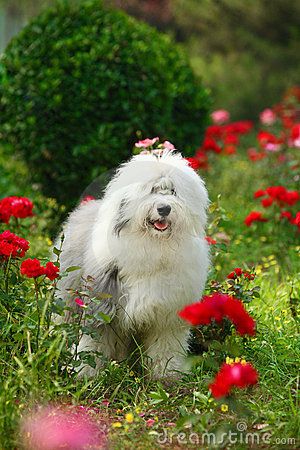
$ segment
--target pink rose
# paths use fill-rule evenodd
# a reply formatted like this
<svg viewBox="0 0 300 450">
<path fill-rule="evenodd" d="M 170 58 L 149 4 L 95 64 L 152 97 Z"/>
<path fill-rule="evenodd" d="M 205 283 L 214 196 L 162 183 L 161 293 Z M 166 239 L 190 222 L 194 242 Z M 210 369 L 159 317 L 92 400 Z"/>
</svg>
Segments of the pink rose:
<svg viewBox="0 0 300 450">
<path fill-rule="evenodd" d="M 220 125 L 225 123 L 229 121 L 230 119 L 230 114 L 228 111 L 221 109 L 219 110 L 214 111 L 211 113 L 211 117 L 214 124 Z"/>
<path fill-rule="evenodd" d="M 156 137 L 152 139 L 147 138 L 143 140 L 138 141 L 135 145 L 135 147 L 140 148 L 147 148 L 151 146 L 159 140 L 159 139 L 160 138 Z"/>
<path fill-rule="evenodd" d="M 269 108 L 267 108 L 260 113 L 260 120 L 262 124 L 267 125 L 272 125 L 276 120 L 276 114 Z"/>
<path fill-rule="evenodd" d="M 162 147 L 169 150 L 174 150 L 175 148 L 175 146 L 171 143 L 168 141 L 166 141 L 162 143 Z"/>
</svg>

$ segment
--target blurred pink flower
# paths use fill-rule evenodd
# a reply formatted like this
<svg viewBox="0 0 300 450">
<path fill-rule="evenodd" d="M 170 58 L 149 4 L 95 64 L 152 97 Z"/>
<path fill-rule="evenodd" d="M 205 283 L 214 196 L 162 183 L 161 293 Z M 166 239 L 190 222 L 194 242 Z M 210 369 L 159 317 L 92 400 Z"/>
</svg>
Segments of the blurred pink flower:
<svg viewBox="0 0 300 450">
<path fill-rule="evenodd" d="M 76 299 L 74 300 L 77 305 L 81 307 L 85 307 L 86 306 L 84 302 L 81 298 L 77 297 L 78 298 L 74 298 Z"/>
<path fill-rule="evenodd" d="M 260 122 L 265 125 L 272 125 L 276 120 L 276 114 L 269 108 L 267 108 L 260 113 Z"/>
<path fill-rule="evenodd" d="M 69 450 L 83 450 L 89 448 L 103 448 L 107 441 L 107 428 L 100 429 L 96 422 L 85 412 L 81 411 L 72 411 L 57 407 L 50 406 L 46 407 L 42 407 L 36 412 L 24 417 L 21 425 L 20 434 L 22 446 L 27 450 L 56 450 L 60 449 Z"/>
<path fill-rule="evenodd" d="M 230 119 L 230 114 L 228 111 L 221 109 L 219 110 L 214 111 L 211 113 L 211 117 L 214 124 L 220 125 L 225 123 L 229 121 Z"/>
<path fill-rule="evenodd" d="M 146 425 L 149 427 L 151 427 L 155 424 L 155 420 L 153 419 L 149 419 L 146 421 Z"/>
<path fill-rule="evenodd" d="M 135 147 L 140 148 L 147 148 L 151 146 L 159 140 L 159 137 L 156 137 L 152 139 L 147 138 L 143 140 L 141 140 L 136 143 L 135 142 Z"/>
<path fill-rule="evenodd" d="M 170 150 L 174 150 L 175 148 L 175 146 L 171 143 L 168 141 L 164 141 L 162 144 L 163 148 Z"/>
<path fill-rule="evenodd" d="M 89 202 L 90 201 L 95 200 L 97 199 L 93 196 L 91 195 L 87 195 L 81 200 L 80 204 L 84 204 Z"/>
</svg>

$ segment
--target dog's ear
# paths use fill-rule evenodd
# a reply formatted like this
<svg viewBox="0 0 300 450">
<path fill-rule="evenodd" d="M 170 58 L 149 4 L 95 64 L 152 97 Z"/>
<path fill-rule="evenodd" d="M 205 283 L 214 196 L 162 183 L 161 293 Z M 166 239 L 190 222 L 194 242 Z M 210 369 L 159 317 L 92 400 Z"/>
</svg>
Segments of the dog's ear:
<svg viewBox="0 0 300 450">
<path fill-rule="evenodd" d="M 120 203 L 117 215 L 116 216 L 114 227 L 114 232 L 118 237 L 120 233 L 120 232 L 129 221 L 130 219 L 126 217 L 126 211 L 125 211 L 128 204 L 128 200 L 127 200 L 124 198 L 123 198 Z"/>
<path fill-rule="evenodd" d="M 88 314 L 95 317 L 93 323 L 96 327 L 106 322 L 104 318 L 103 314 L 111 319 L 115 316 L 117 305 L 120 295 L 120 286 L 118 274 L 118 269 L 116 265 L 112 263 L 110 263 L 99 270 L 98 274 L 93 279 L 91 287 L 92 296 L 94 299 L 88 310 Z"/>
</svg>

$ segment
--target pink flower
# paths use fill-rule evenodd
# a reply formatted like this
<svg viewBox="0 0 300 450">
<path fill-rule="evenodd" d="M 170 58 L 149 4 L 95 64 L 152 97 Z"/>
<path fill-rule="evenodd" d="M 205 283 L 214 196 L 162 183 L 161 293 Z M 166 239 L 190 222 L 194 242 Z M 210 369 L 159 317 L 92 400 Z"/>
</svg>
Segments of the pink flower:
<svg viewBox="0 0 300 450">
<path fill-rule="evenodd" d="M 21 423 L 21 432 L 22 442 L 26 450 L 52 450 L 56 449 L 73 450 L 83 450 L 89 448 L 102 448 L 107 440 L 107 430 L 99 427 L 97 423 L 93 421 L 87 413 L 83 411 L 72 411 L 56 407 L 42 407 L 36 412 L 26 416 Z"/>
<path fill-rule="evenodd" d="M 147 148 L 154 145 L 158 140 L 159 142 L 159 137 L 156 137 L 152 139 L 147 138 L 143 140 L 141 140 L 136 143 L 135 142 L 135 147 L 140 148 Z"/>
<path fill-rule="evenodd" d="M 175 146 L 173 144 L 168 141 L 164 141 L 162 144 L 162 147 L 169 150 L 174 150 L 175 148 Z"/>
<path fill-rule="evenodd" d="M 74 300 L 77 305 L 83 308 L 87 306 L 85 304 L 84 302 L 81 298 L 77 297 L 78 298 L 74 298 L 76 299 Z"/>
<path fill-rule="evenodd" d="M 146 425 L 149 427 L 151 427 L 155 424 L 155 420 L 153 419 L 149 419 L 146 421 Z"/>
<path fill-rule="evenodd" d="M 211 113 L 211 116 L 213 123 L 218 125 L 223 124 L 229 121 L 230 117 L 230 113 L 228 111 L 221 109 L 219 110 L 217 110 Z"/>
<path fill-rule="evenodd" d="M 260 113 L 260 120 L 263 125 L 273 125 L 276 120 L 276 114 L 269 108 L 267 108 Z"/>
<path fill-rule="evenodd" d="M 89 202 L 93 200 L 97 200 L 96 199 L 95 197 L 91 195 L 88 195 L 84 197 L 83 198 L 80 203 L 81 205 Z"/>
</svg>

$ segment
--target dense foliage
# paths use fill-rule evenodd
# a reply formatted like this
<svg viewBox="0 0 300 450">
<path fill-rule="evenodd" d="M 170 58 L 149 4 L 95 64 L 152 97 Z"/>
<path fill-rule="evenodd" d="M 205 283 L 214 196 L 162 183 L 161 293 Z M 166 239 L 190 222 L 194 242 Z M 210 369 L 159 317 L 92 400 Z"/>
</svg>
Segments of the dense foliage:
<svg viewBox="0 0 300 450">
<path fill-rule="evenodd" d="M 128 157 L 137 134 L 141 136 L 151 135 L 170 136 L 179 148 L 185 147 L 187 154 L 198 141 L 207 120 L 208 95 L 194 75 L 182 51 L 172 43 L 170 39 L 123 13 L 104 8 L 99 0 L 82 3 L 61 2 L 34 20 L 11 42 L 1 60 L 0 73 L 0 134 L 2 142 L 10 144 L 12 151 L 22 152 L 31 170 L 31 178 L 40 184 L 46 194 L 66 203 L 74 202 L 87 185 L 97 176 Z"/>
<path fill-rule="evenodd" d="M 300 36 L 299 25 L 300 4 L 292 0 L 252 0 L 248 2 L 237 0 L 142 0 L 105 0 L 108 3 L 120 6 L 136 17 L 140 17 L 161 30 L 168 31 L 188 50 L 193 66 L 201 75 L 204 81 L 211 89 L 216 102 L 215 107 L 225 107 L 231 110 L 235 118 L 255 118 L 260 110 L 271 103 L 288 86 L 299 81 L 300 60 L 298 46 Z"/>
</svg>

